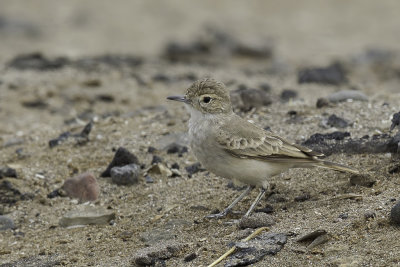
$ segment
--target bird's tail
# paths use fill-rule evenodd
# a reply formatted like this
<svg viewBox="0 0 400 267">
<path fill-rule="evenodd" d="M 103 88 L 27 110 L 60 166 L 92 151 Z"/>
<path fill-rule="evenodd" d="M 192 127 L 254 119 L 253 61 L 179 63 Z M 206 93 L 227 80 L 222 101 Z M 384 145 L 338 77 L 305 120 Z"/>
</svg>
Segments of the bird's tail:
<svg viewBox="0 0 400 267">
<path fill-rule="evenodd" d="M 333 169 L 339 171 L 352 173 L 355 174 L 360 174 L 359 170 L 343 165 L 327 161 L 321 161 L 315 166 L 324 168 Z"/>
</svg>

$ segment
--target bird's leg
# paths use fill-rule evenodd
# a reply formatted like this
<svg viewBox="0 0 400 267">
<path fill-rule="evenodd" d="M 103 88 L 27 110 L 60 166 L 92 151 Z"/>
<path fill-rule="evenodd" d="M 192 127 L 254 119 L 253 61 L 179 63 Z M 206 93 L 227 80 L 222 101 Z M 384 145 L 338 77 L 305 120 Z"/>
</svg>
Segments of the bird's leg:
<svg viewBox="0 0 400 267">
<path fill-rule="evenodd" d="M 244 216 L 245 217 L 249 217 L 259 202 L 265 194 L 266 190 L 265 188 L 261 188 L 260 191 L 259 195 L 257 197 L 247 212 Z"/>
<path fill-rule="evenodd" d="M 240 201 L 254 189 L 254 186 L 248 186 L 242 194 L 238 197 L 225 209 L 221 212 L 216 214 L 211 214 L 205 217 L 210 218 L 221 218 L 226 216 L 239 201 Z"/>
</svg>

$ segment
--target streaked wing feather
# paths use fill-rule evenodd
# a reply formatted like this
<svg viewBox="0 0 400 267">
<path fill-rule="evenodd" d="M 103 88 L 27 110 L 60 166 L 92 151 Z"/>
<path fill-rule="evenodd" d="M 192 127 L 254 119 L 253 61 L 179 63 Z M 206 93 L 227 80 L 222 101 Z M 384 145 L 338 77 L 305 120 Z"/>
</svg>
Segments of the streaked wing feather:
<svg viewBox="0 0 400 267">
<path fill-rule="evenodd" d="M 262 160 L 271 160 L 280 161 L 289 160 L 293 161 L 295 159 L 306 162 L 314 161 L 318 157 L 323 156 L 322 154 L 314 152 L 307 148 L 291 143 L 284 139 L 270 132 L 266 131 L 247 121 L 235 115 L 235 122 L 234 124 L 227 122 L 219 128 L 217 136 L 217 142 L 228 152 L 236 157 L 245 158 L 254 158 Z"/>
</svg>

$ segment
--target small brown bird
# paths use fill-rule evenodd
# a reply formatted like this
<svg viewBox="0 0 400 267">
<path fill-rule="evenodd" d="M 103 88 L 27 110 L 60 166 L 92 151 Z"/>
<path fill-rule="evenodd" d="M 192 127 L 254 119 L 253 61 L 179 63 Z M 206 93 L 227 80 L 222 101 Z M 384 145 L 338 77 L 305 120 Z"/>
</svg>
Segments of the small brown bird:
<svg viewBox="0 0 400 267">
<path fill-rule="evenodd" d="M 249 216 L 263 196 L 269 187 L 268 178 L 278 174 L 290 168 L 302 168 L 319 167 L 359 174 L 357 170 L 338 164 L 321 160 L 324 155 L 302 146 L 292 143 L 273 133 L 265 130 L 241 118 L 233 112 L 229 92 L 224 84 L 212 79 L 205 79 L 194 82 L 188 89 L 184 96 L 171 96 L 166 99 L 184 102 L 192 115 L 189 121 L 189 138 L 192 151 L 203 166 L 216 175 L 226 178 L 238 180 L 248 185 L 247 189 L 224 210 L 220 213 L 211 215 L 208 217 L 220 217 L 224 216 L 255 187 L 259 187 L 261 191 L 245 215 Z"/>
</svg>

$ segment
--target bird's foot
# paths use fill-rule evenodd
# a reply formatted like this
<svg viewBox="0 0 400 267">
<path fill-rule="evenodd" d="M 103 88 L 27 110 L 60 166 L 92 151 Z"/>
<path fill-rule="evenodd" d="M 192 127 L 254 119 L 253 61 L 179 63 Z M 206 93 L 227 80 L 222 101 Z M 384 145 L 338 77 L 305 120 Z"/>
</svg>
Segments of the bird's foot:
<svg viewBox="0 0 400 267">
<path fill-rule="evenodd" d="M 219 219 L 227 216 L 228 212 L 229 211 L 225 211 L 225 210 L 219 213 L 211 214 L 206 216 L 206 218 L 213 219 Z"/>
</svg>

